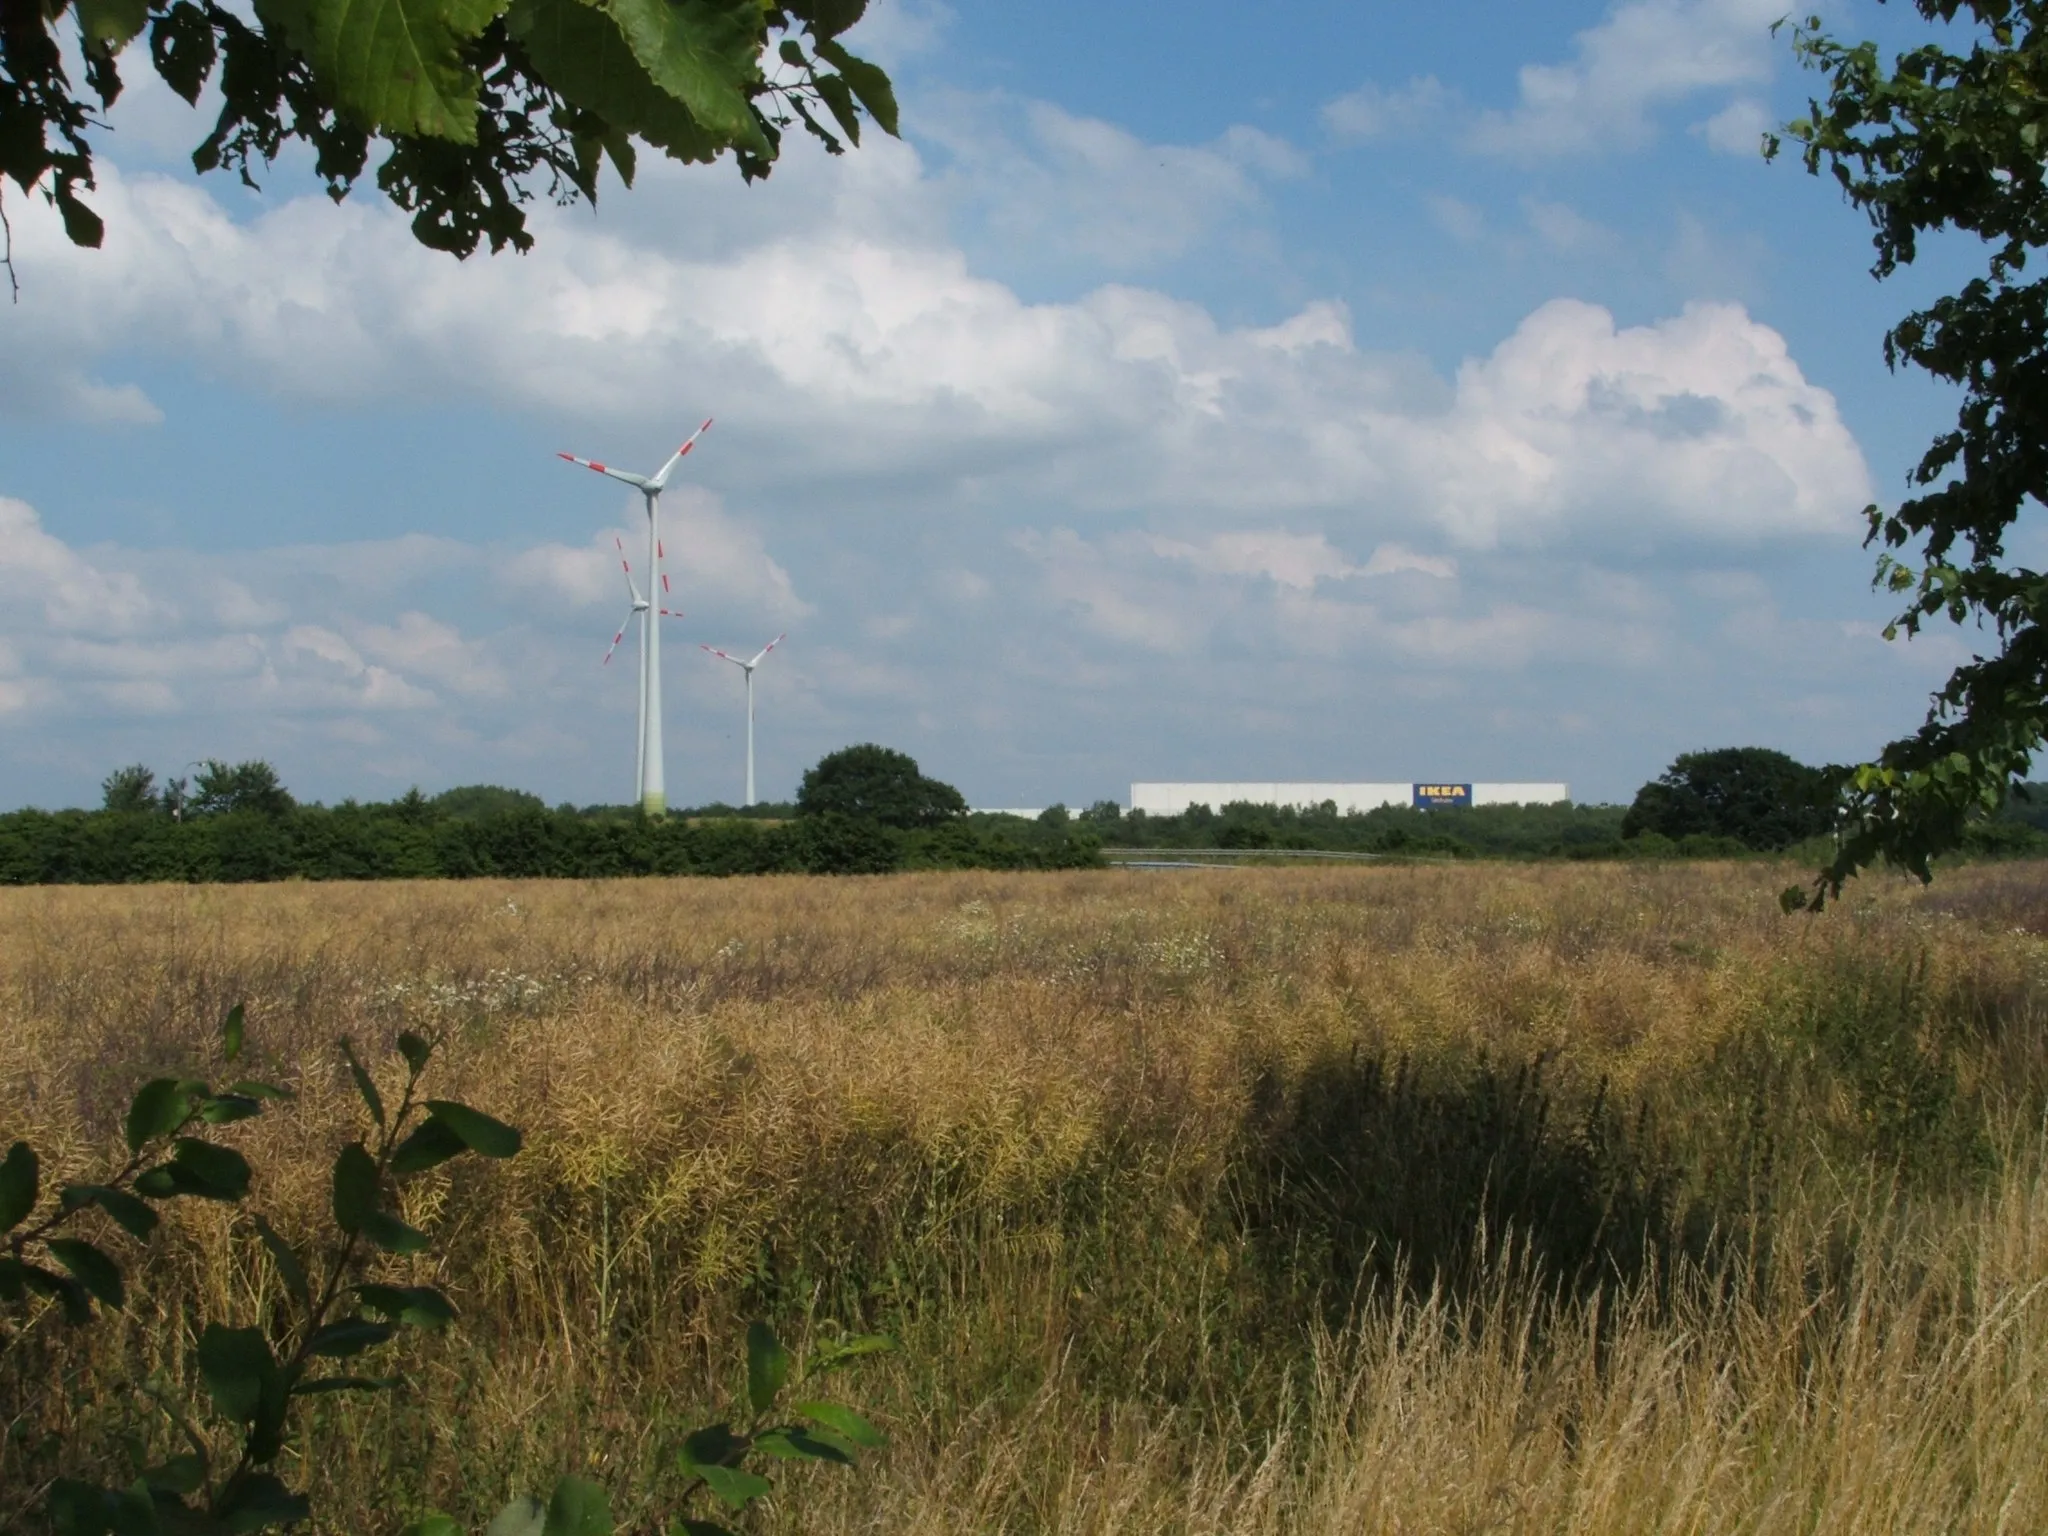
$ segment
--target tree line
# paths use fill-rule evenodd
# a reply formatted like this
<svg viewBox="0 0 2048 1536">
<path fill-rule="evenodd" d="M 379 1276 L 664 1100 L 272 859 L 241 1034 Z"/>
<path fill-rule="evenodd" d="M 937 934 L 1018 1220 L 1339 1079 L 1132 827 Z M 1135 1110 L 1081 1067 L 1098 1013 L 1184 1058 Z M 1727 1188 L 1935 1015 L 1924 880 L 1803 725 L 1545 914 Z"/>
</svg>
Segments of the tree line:
<svg viewBox="0 0 2048 1536">
<path fill-rule="evenodd" d="M 910 756 L 866 743 L 828 755 L 804 775 L 795 800 L 740 809 L 718 803 L 650 819 L 633 806 L 552 806 L 526 791 L 481 784 L 373 803 L 299 804 L 267 761 L 200 763 L 191 779 L 159 780 L 145 764 L 120 768 L 103 780 L 100 809 L 0 814 L 0 884 L 113 883 L 420 878 L 882 873 L 924 869 L 1040 869 L 1096 867 L 1106 849 L 1337 851 L 1401 858 L 1625 860 L 1790 854 L 1825 861 L 1839 826 L 1842 804 L 1836 775 L 1765 748 L 1730 748 L 1684 754 L 1624 806 L 1570 803 L 1421 809 L 1401 805 L 1341 814 L 1332 803 L 1304 808 L 1237 803 L 1161 817 L 1102 801 L 1076 813 L 1056 805 L 1035 819 L 971 813 L 958 789 L 923 774 Z M 1977 857 L 2048 855 L 2048 786 L 2019 786 L 2006 810 L 1967 829 L 1963 851 Z"/>
<path fill-rule="evenodd" d="M 1099 862 L 1099 842 L 1085 826 L 971 816 L 956 789 L 921 774 L 911 757 L 865 744 L 830 755 L 806 773 L 795 804 L 738 811 L 717 805 L 651 819 L 627 807 L 547 807 L 537 796 L 495 786 L 466 786 L 428 797 L 416 789 L 391 802 L 299 804 L 267 761 L 206 762 L 191 779 L 160 782 L 146 765 L 132 765 L 107 776 L 99 810 L 21 810 L 0 816 L 0 884 L 111 883 L 498 877 L 601 878 L 640 875 L 841 874 L 920 869 L 1084 868 Z"/>
</svg>

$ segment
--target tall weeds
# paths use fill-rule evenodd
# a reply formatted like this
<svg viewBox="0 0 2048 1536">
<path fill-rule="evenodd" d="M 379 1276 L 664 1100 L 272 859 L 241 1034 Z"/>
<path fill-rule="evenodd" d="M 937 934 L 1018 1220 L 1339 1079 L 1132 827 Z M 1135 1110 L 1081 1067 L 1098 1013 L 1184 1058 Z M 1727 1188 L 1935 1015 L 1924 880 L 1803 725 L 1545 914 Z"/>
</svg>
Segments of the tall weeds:
<svg viewBox="0 0 2048 1536">
<path fill-rule="evenodd" d="M 300 1449 L 336 1530 L 378 1531 L 426 1504 L 480 1511 L 564 1468 L 603 1476 L 628 1520 L 666 1485 L 655 1447 L 725 1393 L 735 1318 L 763 1309 L 789 1334 L 839 1324 L 895 1331 L 904 1349 L 863 1384 L 894 1448 L 857 1479 L 804 1487 L 765 1526 L 823 1531 L 2020 1530 L 2048 1527 L 2048 1301 L 2048 1036 L 2048 884 L 2032 866 L 1960 871 L 1930 891 L 1875 882 L 1819 920 L 1779 915 L 1768 869 L 1568 867 L 933 876 L 875 879 L 0 891 L 0 1139 L 21 1134 L 83 1166 L 106 1146 L 135 1079 L 197 1059 L 222 1009 L 242 1000 L 297 1106 L 245 1128 L 273 1220 L 314 1222 L 350 1105 L 330 1048 L 340 1033 L 377 1047 L 404 1027 L 443 1035 L 450 1092 L 527 1130 L 520 1159 L 423 1183 L 411 1220 L 436 1226 L 436 1274 L 465 1311 L 455 1332 L 414 1349 L 405 1394 L 323 1410 Z M 0 1353 L 0 1506 L 71 1460 L 118 1459 L 124 1436 L 162 1434 L 133 1388 L 151 1369 L 185 1370 L 194 1317 L 268 1303 L 243 1237 L 201 1210 L 152 1258 L 150 1309 L 78 1337 L 39 1324 Z"/>
</svg>

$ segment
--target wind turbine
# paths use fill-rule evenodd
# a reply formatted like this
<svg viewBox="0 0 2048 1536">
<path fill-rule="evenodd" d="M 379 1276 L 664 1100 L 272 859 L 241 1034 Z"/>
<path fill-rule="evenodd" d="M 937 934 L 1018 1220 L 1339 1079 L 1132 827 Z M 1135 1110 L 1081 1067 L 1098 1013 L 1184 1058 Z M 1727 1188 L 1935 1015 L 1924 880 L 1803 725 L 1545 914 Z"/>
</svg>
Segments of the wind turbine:
<svg viewBox="0 0 2048 1536">
<path fill-rule="evenodd" d="M 786 636 L 786 631 L 773 639 L 750 659 L 743 660 L 708 644 L 701 644 L 700 648 L 741 668 L 745 677 L 747 716 L 745 805 L 751 807 L 756 802 L 755 775 L 753 673 L 766 657 Z"/>
<path fill-rule="evenodd" d="M 627 622 L 635 612 L 642 615 L 639 703 L 637 787 L 640 806 L 649 816 L 665 814 L 665 782 L 662 746 L 659 631 L 646 600 L 641 598 L 627 569 L 627 582 L 635 603 Z M 643 496 L 648 522 L 648 570 L 659 575 L 662 552 L 658 519 L 659 499 L 672 471 L 712 423 L 709 418 L 684 442 L 654 476 L 641 476 L 562 452 L 558 457 L 636 487 Z M 622 624 L 614 648 L 625 631 Z"/>
<path fill-rule="evenodd" d="M 650 626 L 656 616 L 682 618 L 685 614 L 664 608 L 654 609 L 649 597 L 643 597 L 635 582 L 621 541 L 615 536 L 614 542 L 620 553 L 620 562 L 629 594 L 630 606 L 601 662 L 601 667 L 608 665 L 635 616 L 640 616 L 644 628 Z M 646 733 L 643 719 L 640 738 L 640 753 L 636 766 L 636 783 L 644 782 Z M 668 595 L 671 586 L 666 573 L 658 571 L 663 597 Z M 664 553 L 657 542 L 657 561 Z"/>
</svg>

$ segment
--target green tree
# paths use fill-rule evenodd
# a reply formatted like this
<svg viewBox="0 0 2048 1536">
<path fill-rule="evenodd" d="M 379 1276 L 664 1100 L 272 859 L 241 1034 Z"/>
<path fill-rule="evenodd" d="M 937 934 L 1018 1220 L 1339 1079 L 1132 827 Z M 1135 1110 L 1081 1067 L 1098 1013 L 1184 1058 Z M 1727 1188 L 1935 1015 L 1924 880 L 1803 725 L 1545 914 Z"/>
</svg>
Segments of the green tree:
<svg viewBox="0 0 2048 1536">
<path fill-rule="evenodd" d="M 915 760 L 905 754 L 873 744 L 860 744 L 829 754 L 803 776 L 796 802 L 799 817 L 834 815 L 906 830 L 933 826 L 966 813 L 966 801 L 954 787 L 923 776 Z"/>
<path fill-rule="evenodd" d="M 1754 850 L 1779 850 L 1830 830 L 1834 823 L 1835 775 L 1804 765 L 1780 751 L 1752 747 L 1681 754 L 1663 775 L 1642 787 L 1622 822 L 1621 833 L 1626 840 L 1653 833 L 1676 841 L 1692 835 L 1731 838 Z"/>
<path fill-rule="evenodd" d="M 265 760 L 250 760 L 235 764 L 209 758 L 196 774 L 189 809 L 196 815 L 215 815 L 236 812 L 253 812 L 279 817 L 292 810 L 295 802 L 281 782 L 275 768 Z"/>
<path fill-rule="evenodd" d="M 432 797 L 431 804 L 436 813 L 457 820 L 474 820 L 520 812 L 531 814 L 544 811 L 546 807 L 541 798 L 528 792 L 492 785 L 480 785 L 453 787 Z"/>
<path fill-rule="evenodd" d="M 1886 635 L 1914 634 L 1931 621 L 1983 624 L 1997 646 L 1958 668 L 1935 695 L 1925 725 L 1846 777 L 1851 820 L 1838 858 L 1819 880 L 1812 899 L 1838 893 L 1844 880 L 1875 860 L 1890 859 L 1928 878 L 1930 857 L 1961 842 L 1966 824 L 1998 809 L 2048 732 L 2048 578 L 2010 558 L 2005 538 L 2023 507 L 2048 498 L 2048 284 L 2036 259 L 2048 237 L 2044 144 L 2048 144 L 2048 4 L 2041 0 L 1915 0 L 1915 9 L 1940 32 L 1885 64 L 1875 44 L 1837 41 L 1809 17 L 1792 35 L 1797 56 L 1826 79 L 1827 96 L 1786 129 L 1811 173 L 1827 172 L 1872 224 L 1879 280 L 1916 261 L 1922 236 L 1954 229 L 1976 235 L 1989 246 L 1985 272 L 1897 322 L 1883 340 L 1888 365 L 1917 367 L 1963 391 L 1956 426 L 1937 437 L 1910 473 L 1918 492 L 1890 511 L 1868 507 L 1868 542 L 1878 547 L 1877 583 L 1907 603 Z"/>
<path fill-rule="evenodd" d="M 140 813 L 154 811 L 160 808 L 153 771 L 143 764 L 137 763 L 115 770 L 102 782 L 103 808 L 110 812 Z"/>
<path fill-rule="evenodd" d="M 685 162 L 712 162 L 730 153 L 749 181 L 769 174 L 786 128 L 799 123 L 835 154 L 860 138 L 863 113 L 893 135 L 897 108 L 885 72 L 848 52 L 838 38 L 862 16 L 866 0 L 255 0 L 252 6 L 190 0 L 9 0 L 0 5 L 0 176 L 50 199 L 75 244 L 98 246 L 104 226 L 79 193 L 94 186 L 94 139 L 119 93 L 130 44 L 146 40 L 145 61 L 190 104 L 212 82 L 222 99 L 219 117 L 191 157 L 198 170 L 230 169 L 254 187 L 254 173 L 296 142 L 305 145 L 330 196 L 342 199 L 367 172 L 373 147 L 382 150 L 374 185 L 407 213 L 422 244 L 467 256 L 484 240 L 494 249 L 531 246 L 522 205 L 542 194 L 562 203 L 596 198 L 604 162 L 630 187 L 640 145 Z M 63 43 L 71 32 L 84 79 L 72 81 Z"/>
</svg>

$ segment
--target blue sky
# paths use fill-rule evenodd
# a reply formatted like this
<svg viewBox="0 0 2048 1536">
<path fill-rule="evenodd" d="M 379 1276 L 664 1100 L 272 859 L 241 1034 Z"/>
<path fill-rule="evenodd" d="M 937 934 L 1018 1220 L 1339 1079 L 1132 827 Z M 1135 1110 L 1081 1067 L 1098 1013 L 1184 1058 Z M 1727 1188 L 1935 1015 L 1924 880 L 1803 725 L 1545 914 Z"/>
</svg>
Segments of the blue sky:
<svg viewBox="0 0 2048 1536">
<path fill-rule="evenodd" d="M 759 675 L 761 791 L 779 797 L 824 751 L 865 739 L 903 748 L 981 805 L 1124 800 L 1132 779 L 1566 779 L 1581 799 L 1624 799 L 1682 750 L 1754 742 L 1819 761 L 1860 758 L 1914 723 L 1969 635 L 1885 645 L 1858 509 L 1901 493 L 1905 470 L 1953 408 L 1939 389 L 1882 369 L 1880 333 L 1901 311 L 1969 271 L 1972 251 L 1936 245 L 1918 272 L 1874 284 L 1866 229 L 1828 185 L 1756 154 L 1759 130 L 1796 113 L 1811 85 L 1769 30 L 1778 0 L 1648 0 L 1536 6 L 1309 3 L 1161 8 L 891 0 L 855 36 L 896 74 L 906 132 L 835 161 L 799 148 L 755 188 L 728 169 L 654 166 L 592 210 L 536 211 L 537 251 L 460 263 L 420 250 L 369 189 L 334 208 L 287 162 L 261 195 L 180 169 L 200 120 L 137 69 L 104 144 L 105 250 L 72 252 L 44 213 L 12 200 L 22 299 L 0 310 L 0 805 L 91 803 L 112 766 L 265 755 L 303 797 L 333 800 L 491 780 L 578 802 L 631 798 L 633 676 L 598 664 L 624 605 L 611 543 L 639 517 L 628 492 L 560 464 L 557 449 L 651 469 L 706 414 L 719 418 L 668 498 L 670 573 L 689 617 L 665 632 L 670 802 L 739 797 L 740 680 L 693 643 L 749 648 L 791 632 Z M 1828 12 L 1835 30 L 1901 41 L 1911 16 L 1856 0 Z"/>
</svg>

